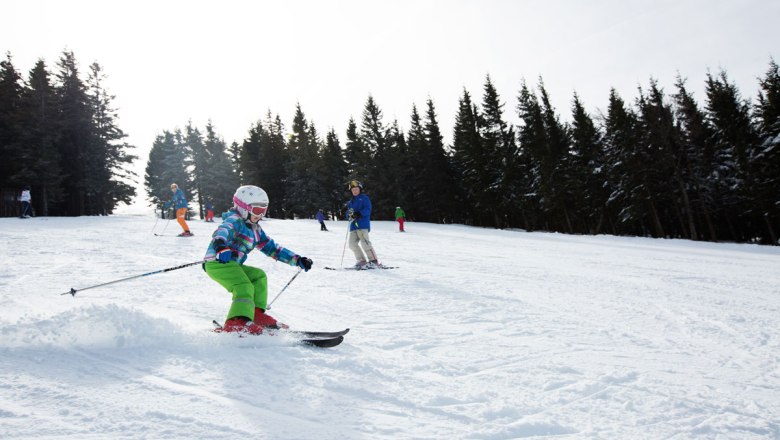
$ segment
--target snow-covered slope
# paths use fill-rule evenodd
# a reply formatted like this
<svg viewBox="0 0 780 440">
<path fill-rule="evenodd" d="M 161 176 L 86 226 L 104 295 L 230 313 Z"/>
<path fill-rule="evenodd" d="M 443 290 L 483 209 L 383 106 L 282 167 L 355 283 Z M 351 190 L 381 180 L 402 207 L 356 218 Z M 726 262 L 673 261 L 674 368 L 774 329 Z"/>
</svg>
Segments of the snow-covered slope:
<svg viewBox="0 0 780 440">
<path fill-rule="evenodd" d="M 316 221 L 265 221 L 264 230 L 278 242 L 314 260 L 315 268 L 297 278 L 272 306 L 272 314 L 296 328 L 320 330 L 352 329 L 343 344 L 330 350 L 294 346 L 283 337 L 240 338 L 211 332 L 211 319 L 223 320 L 231 299 L 196 266 L 67 295 L 60 293 L 202 259 L 214 224 L 190 221 L 195 237 L 177 239 L 178 225 L 171 223 L 160 238 L 152 234 L 156 219 L 150 216 L 0 219 L 0 438 L 248 438 L 259 439 L 542 438 L 780 438 L 780 248 L 602 236 L 590 237 L 411 223 L 403 235 L 392 222 L 373 222 L 372 238 L 381 260 L 399 269 L 380 271 L 325 271 L 322 267 L 340 265 L 346 231 L 344 222 L 329 222 L 330 232 L 321 232 Z M 254 252 L 246 263 L 263 268 L 269 275 L 269 298 L 273 298 L 297 270 Z M 158 234 L 166 225 L 162 219 L 155 224 Z M 353 260 L 347 248 L 344 265 Z"/>
</svg>

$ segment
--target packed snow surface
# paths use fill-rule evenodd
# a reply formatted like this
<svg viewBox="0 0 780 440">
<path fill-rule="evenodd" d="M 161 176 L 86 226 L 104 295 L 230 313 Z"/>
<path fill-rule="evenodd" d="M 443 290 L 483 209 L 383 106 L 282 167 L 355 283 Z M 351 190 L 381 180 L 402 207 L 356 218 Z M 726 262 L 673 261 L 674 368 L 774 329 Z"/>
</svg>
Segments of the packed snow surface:
<svg viewBox="0 0 780 440">
<path fill-rule="evenodd" d="M 455 439 L 582 438 L 587 439 L 780 439 L 780 251 L 778 247 L 603 236 L 580 236 L 413 223 L 401 234 L 394 222 L 373 222 L 371 236 L 381 261 L 398 269 L 365 271 L 327 271 L 323 266 L 340 266 L 346 233 L 345 222 L 327 222 L 331 232 L 322 232 L 314 220 L 266 220 L 261 225 L 276 242 L 314 260 L 314 269 L 297 277 L 271 307 L 271 313 L 294 328 L 312 330 L 352 329 L 341 346 L 328 349 L 297 346 L 289 336 L 239 337 L 211 332 L 213 319 L 223 322 L 231 297 L 197 265 L 65 295 L 61 293 L 201 260 L 216 224 L 190 221 L 195 237 L 177 238 L 178 224 L 150 216 L 0 219 L 0 439 L 44 438 Z M 246 263 L 267 271 L 271 300 L 297 271 L 254 251 Z M 342 264 L 351 265 L 355 259 L 347 248 Z"/>
</svg>

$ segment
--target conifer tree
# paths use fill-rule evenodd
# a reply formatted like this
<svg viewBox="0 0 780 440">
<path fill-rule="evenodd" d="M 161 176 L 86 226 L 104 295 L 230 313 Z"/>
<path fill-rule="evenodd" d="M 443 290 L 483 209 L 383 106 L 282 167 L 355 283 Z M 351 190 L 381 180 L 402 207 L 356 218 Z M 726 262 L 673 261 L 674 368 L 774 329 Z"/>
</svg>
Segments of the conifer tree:
<svg viewBox="0 0 780 440">
<path fill-rule="evenodd" d="M 372 218 L 388 218 L 388 212 L 396 206 L 393 202 L 396 197 L 395 189 L 393 184 L 395 169 L 392 163 L 393 147 L 397 138 L 397 133 L 393 133 L 384 125 L 382 112 L 370 94 L 363 109 L 359 137 L 361 143 L 368 155 L 369 163 L 365 164 L 367 175 L 363 180 L 364 190 L 371 194 L 372 208 Z"/>
<path fill-rule="evenodd" d="M 617 212 L 612 234 L 623 235 L 646 235 L 646 231 L 641 224 L 641 210 L 635 194 L 635 176 L 644 164 L 636 156 L 634 149 L 639 141 L 638 130 L 639 123 L 635 114 L 631 109 L 626 107 L 625 103 L 614 88 L 610 92 L 607 114 L 604 123 L 604 140 L 607 169 L 607 183 L 610 193 L 607 202 L 607 207 Z"/>
<path fill-rule="evenodd" d="M 435 182 L 433 178 L 427 174 L 429 164 L 426 163 L 427 153 L 427 141 L 421 118 L 415 105 L 413 105 L 410 123 L 410 128 L 407 135 L 406 144 L 408 153 L 406 160 L 408 167 L 405 173 L 406 179 L 405 189 L 407 200 L 401 204 L 408 216 L 414 213 L 414 217 L 419 221 L 432 221 L 431 202 L 434 196 L 430 191 Z"/>
<path fill-rule="evenodd" d="M 326 201 L 323 202 L 323 209 L 327 215 L 339 218 L 343 218 L 344 214 L 344 200 L 346 184 L 349 174 L 348 166 L 336 132 L 331 128 L 327 133 L 324 147 L 321 153 L 322 173 L 321 171 L 322 187 L 326 194 Z"/>
<path fill-rule="evenodd" d="M 549 217 L 549 209 L 543 196 L 545 188 L 548 184 L 544 182 L 549 174 L 548 169 L 555 165 L 549 163 L 549 152 L 546 130 L 541 106 L 536 95 L 530 91 L 526 83 L 522 81 L 521 88 L 518 98 L 517 110 L 521 123 L 518 129 L 518 138 L 520 149 L 515 167 L 517 171 L 514 185 L 516 194 L 521 194 L 518 205 L 523 208 L 520 213 L 523 225 L 527 230 L 546 229 L 545 223 Z"/>
<path fill-rule="evenodd" d="M 541 77 L 538 85 L 540 100 L 541 117 L 545 134 L 546 150 L 540 164 L 540 189 L 546 212 L 549 230 L 573 233 L 572 219 L 569 213 L 569 208 L 574 201 L 573 197 L 576 175 L 577 171 L 573 169 L 569 154 L 570 140 L 568 129 L 560 120 L 550 102 L 549 97 Z"/>
<path fill-rule="evenodd" d="M 61 185 L 62 177 L 59 152 L 55 148 L 57 112 L 55 95 L 44 60 L 39 60 L 29 74 L 28 87 L 24 89 L 21 106 L 21 123 L 22 133 L 21 144 L 25 146 L 21 151 L 21 159 L 15 162 L 18 166 L 13 179 L 18 182 L 31 182 L 31 186 L 38 192 L 36 199 L 39 201 L 40 215 L 48 216 L 50 207 L 54 208 L 61 199 L 62 195 Z"/>
<path fill-rule="evenodd" d="M 569 200 L 572 204 L 572 211 L 581 226 L 576 228 L 577 231 L 593 234 L 600 233 L 607 216 L 605 209 L 608 194 L 604 184 L 606 180 L 606 166 L 604 159 L 602 136 L 591 117 L 586 111 L 578 95 L 575 92 L 572 103 L 571 146 L 569 155 L 571 167 Z"/>
<path fill-rule="evenodd" d="M 707 74 L 706 87 L 707 100 L 706 109 L 707 120 L 713 128 L 715 137 L 714 148 L 717 161 L 716 165 L 718 173 L 711 177 L 718 179 L 713 185 L 718 185 L 725 223 L 730 237 L 735 240 L 748 241 L 758 225 L 764 223 L 750 202 L 752 185 L 749 169 L 749 160 L 759 139 L 751 122 L 749 103 L 743 100 L 736 86 L 730 82 L 725 71 L 721 71 L 718 77 Z"/>
<path fill-rule="evenodd" d="M 424 121 L 424 155 L 426 167 L 422 169 L 424 174 L 418 174 L 427 177 L 423 180 L 424 190 L 421 196 L 430 208 L 428 221 L 440 223 L 453 222 L 455 215 L 455 204 L 458 199 L 457 187 L 450 158 L 446 151 L 438 121 L 433 100 L 429 98 L 426 103 L 426 109 Z"/>
<path fill-rule="evenodd" d="M 255 182 L 259 181 L 257 174 L 260 168 L 259 163 L 261 155 L 261 145 L 268 139 L 269 135 L 263 126 L 262 121 L 258 121 L 251 126 L 247 137 L 243 142 L 240 148 L 238 167 L 239 179 L 242 184 L 246 184 L 246 182 Z"/>
<path fill-rule="evenodd" d="M 308 123 L 299 103 L 296 108 L 292 128 L 292 132 L 289 137 L 288 148 L 290 159 L 287 170 L 287 205 L 291 211 L 290 215 L 301 218 L 310 218 L 317 210 L 322 198 L 320 193 L 321 189 L 318 181 L 319 147 L 319 139 L 313 126 Z"/>
<path fill-rule="evenodd" d="M 688 159 L 681 145 L 680 135 L 671 106 L 667 103 L 663 92 L 658 86 L 657 81 L 651 79 L 649 92 L 647 96 L 640 95 L 639 112 L 642 138 L 640 144 L 642 160 L 646 165 L 641 169 L 643 196 L 646 201 L 646 212 L 655 232 L 656 237 L 672 236 L 682 238 L 690 238 L 696 235 L 694 217 L 689 200 L 684 171 Z"/>
<path fill-rule="evenodd" d="M 346 145 L 345 156 L 348 166 L 349 175 L 351 179 L 356 179 L 361 181 L 366 180 L 369 174 L 369 169 L 371 157 L 370 153 L 361 138 L 358 129 L 357 124 L 353 118 L 350 118 L 346 133 Z M 345 187 L 347 182 L 343 182 Z"/>
<path fill-rule="evenodd" d="M 279 116 L 272 117 L 269 110 L 264 125 L 267 130 L 267 138 L 261 143 L 258 164 L 257 183 L 243 183 L 246 184 L 253 184 L 261 187 L 266 191 L 271 202 L 268 215 L 279 218 L 288 218 L 292 216 L 291 207 L 287 205 L 287 198 L 286 193 L 288 186 L 287 170 L 290 157 L 285 138 L 285 129 Z"/>
<path fill-rule="evenodd" d="M 507 226 L 509 215 L 514 206 L 507 198 L 507 194 L 512 194 L 511 173 L 515 165 L 514 161 L 517 149 L 514 131 L 504 120 L 503 107 L 496 89 L 488 74 L 483 89 L 482 114 L 478 120 L 478 124 L 481 140 L 482 154 L 486 156 L 487 160 L 481 174 L 482 191 L 479 193 L 481 200 L 480 204 L 483 208 L 483 212 L 488 213 L 492 219 L 495 227 L 502 228 Z"/>
<path fill-rule="evenodd" d="M 93 139 L 95 143 L 90 154 L 92 166 L 87 179 L 91 184 L 95 207 L 92 213 L 111 214 L 119 202 L 130 203 L 135 194 L 135 188 L 131 185 L 137 175 L 127 168 L 138 157 L 126 151 L 135 147 L 124 141 L 126 136 L 117 123 L 118 116 L 117 111 L 113 106 L 115 96 L 110 94 L 104 85 L 106 77 L 101 66 L 96 62 L 90 65 L 90 72 L 86 83 L 88 100 L 91 108 L 94 132 Z"/>
<path fill-rule="evenodd" d="M 464 89 L 463 94 L 460 99 L 453 133 L 453 161 L 456 171 L 456 175 L 462 184 L 465 205 L 463 209 L 468 211 L 468 223 L 482 225 L 483 210 L 487 208 L 483 203 L 482 191 L 485 180 L 482 171 L 485 167 L 488 159 L 482 152 L 482 142 L 479 131 L 479 113 L 477 107 L 473 104 L 469 93 Z"/>
<path fill-rule="evenodd" d="M 695 218 L 688 221 L 693 221 L 691 239 L 698 239 L 707 236 L 709 240 L 717 240 L 718 235 L 715 224 L 714 214 L 718 208 L 716 204 L 718 189 L 712 185 L 713 181 L 710 177 L 712 173 L 716 173 L 715 160 L 712 144 L 713 140 L 712 130 L 699 106 L 685 85 L 685 80 L 678 76 L 676 83 L 677 92 L 674 96 L 676 115 L 680 132 L 680 143 L 686 160 L 681 169 L 686 192 L 690 194 L 690 206 Z M 704 225 L 694 231 L 695 224 Z"/>
<path fill-rule="evenodd" d="M 224 212 L 233 206 L 232 197 L 238 185 L 238 177 L 228 153 L 226 144 L 222 138 L 217 134 L 211 121 L 207 121 L 206 134 L 203 144 L 204 152 L 209 161 L 202 175 L 202 185 L 199 196 L 199 202 L 202 206 L 207 201 L 212 201 L 216 212 Z"/>
<path fill-rule="evenodd" d="M 6 59 L 0 62 L 0 153 L 4 159 L 0 163 L 0 187 L 25 185 L 25 182 L 16 181 L 11 177 L 16 173 L 23 154 L 23 148 L 20 142 L 20 115 L 23 85 L 21 76 L 13 64 L 11 53 L 6 53 Z"/>
<path fill-rule="evenodd" d="M 198 213 L 201 218 L 205 216 L 204 203 L 210 198 L 206 196 L 207 186 L 211 184 L 208 180 L 209 171 L 215 160 L 210 151 L 205 148 L 203 136 L 198 128 L 192 125 L 192 121 L 189 120 L 184 130 L 184 141 L 189 152 L 191 152 L 193 168 L 191 174 L 194 193 L 197 195 Z M 217 202 L 217 200 L 212 200 L 212 203 Z M 207 124 L 211 125 L 210 120 Z"/>
<path fill-rule="evenodd" d="M 764 77 L 760 79 L 760 90 L 755 111 L 758 124 L 758 145 L 750 159 L 750 165 L 753 175 L 754 187 L 753 194 L 758 213 L 764 220 L 769 242 L 776 245 L 780 244 L 780 232 L 777 228 L 780 222 L 780 69 L 777 63 L 772 59 Z"/>
<path fill-rule="evenodd" d="M 94 214 L 92 186 L 89 175 L 95 166 L 93 152 L 93 148 L 96 143 L 91 111 L 85 85 L 79 77 L 78 65 L 73 52 L 63 52 L 57 65 L 58 69 L 56 75 L 58 82 L 56 89 L 58 98 L 59 114 L 59 131 L 56 145 L 61 157 L 61 167 L 64 173 L 63 187 L 65 198 L 61 213 L 65 215 L 74 216 L 89 214 Z"/>
</svg>

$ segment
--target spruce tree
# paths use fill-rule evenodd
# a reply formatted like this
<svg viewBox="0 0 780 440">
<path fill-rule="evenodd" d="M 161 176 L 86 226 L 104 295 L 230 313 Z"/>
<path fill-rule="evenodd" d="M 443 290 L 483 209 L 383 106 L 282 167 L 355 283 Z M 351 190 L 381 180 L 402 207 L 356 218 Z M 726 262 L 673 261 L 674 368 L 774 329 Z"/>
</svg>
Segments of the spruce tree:
<svg viewBox="0 0 780 440">
<path fill-rule="evenodd" d="M 520 196 L 518 206 L 522 207 L 520 214 L 523 227 L 528 230 L 543 229 L 548 229 L 549 207 L 543 195 L 548 184 L 544 181 L 548 179 L 550 164 L 546 130 L 541 106 L 536 95 L 530 91 L 524 80 L 518 96 L 517 112 L 521 123 L 518 128 L 519 154 L 515 165 L 516 175 L 514 182 L 514 192 Z"/>
<path fill-rule="evenodd" d="M 370 153 L 361 138 L 358 129 L 357 124 L 353 118 L 350 118 L 346 132 L 346 141 L 345 158 L 347 162 L 349 175 L 350 179 L 356 179 L 362 181 L 368 177 L 371 158 Z M 347 182 L 343 182 L 346 189 Z"/>
<path fill-rule="evenodd" d="M 433 221 L 432 202 L 435 195 L 431 190 L 436 181 L 428 174 L 429 166 L 427 162 L 427 141 L 421 118 L 415 105 L 413 105 L 409 129 L 406 140 L 408 169 L 402 171 L 406 177 L 405 187 L 406 201 L 401 204 L 408 216 L 413 215 L 417 221 Z"/>
<path fill-rule="evenodd" d="M 609 190 L 609 197 L 607 201 L 607 207 L 617 213 L 612 228 L 613 234 L 620 235 L 635 235 L 646 236 L 648 231 L 642 221 L 642 210 L 640 197 L 636 195 L 636 177 L 641 173 L 641 169 L 644 165 L 636 155 L 635 148 L 639 141 L 639 123 L 636 115 L 626 104 L 613 87 L 610 92 L 607 114 L 604 123 L 604 140 L 607 169 L 607 186 Z"/>
<path fill-rule="evenodd" d="M 769 240 L 763 240 L 776 245 L 780 244 L 780 232 L 777 228 L 780 221 L 780 69 L 775 61 L 771 59 L 769 68 L 764 77 L 760 79 L 760 90 L 755 111 L 758 128 L 758 145 L 750 158 L 750 166 L 753 175 L 754 187 L 753 191 L 757 214 L 763 218 Z"/>
<path fill-rule="evenodd" d="M 92 112 L 86 92 L 86 87 L 80 78 L 77 62 L 73 52 L 65 51 L 58 62 L 56 94 L 58 98 L 58 123 L 59 127 L 56 145 L 62 159 L 60 165 L 64 174 L 63 187 L 65 199 L 64 204 L 58 213 L 71 216 L 94 214 L 94 198 L 92 180 L 89 174 L 95 166 L 94 147 L 97 143 L 93 127 Z"/>
<path fill-rule="evenodd" d="M 424 174 L 418 174 L 424 177 L 424 188 L 422 196 L 430 208 L 428 221 L 439 222 L 454 222 L 458 194 L 451 159 L 446 150 L 439 125 L 433 100 L 429 98 L 426 103 L 426 109 L 424 121 L 424 157 L 426 166 Z"/>
<path fill-rule="evenodd" d="M 323 209 L 328 216 L 334 216 L 337 218 L 343 218 L 344 214 L 344 197 L 346 185 L 349 174 L 348 166 L 336 132 L 332 128 L 327 132 L 325 144 L 321 152 L 321 162 L 322 166 L 321 177 L 323 191 L 326 193 L 326 200 L 323 204 Z"/>
<path fill-rule="evenodd" d="M 567 127 L 561 123 L 559 118 L 551 104 L 549 97 L 541 77 L 538 85 L 540 100 L 540 106 L 542 123 L 544 127 L 546 148 L 540 164 L 540 188 L 542 199 L 544 203 L 549 230 L 570 233 L 574 232 L 569 208 L 574 202 L 576 172 L 569 157 L 570 137 Z"/>
<path fill-rule="evenodd" d="M 205 148 L 203 136 L 198 128 L 192 125 L 192 121 L 189 120 L 184 130 L 184 141 L 192 156 L 193 169 L 191 174 L 193 190 L 197 196 L 198 208 L 198 213 L 201 218 L 205 217 L 204 205 L 207 200 L 211 200 L 212 203 L 217 202 L 206 195 L 207 187 L 213 183 L 208 180 L 209 171 L 212 167 L 215 160 L 210 151 Z M 211 123 L 209 120 L 209 127 Z"/>
<path fill-rule="evenodd" d="M 586 110 L 578 95 L 575 92 L 572 103 L 571 146 L 569 155 L 570 161 L 570 190 L 568 196 L 572 206 L 573 215 L 577 218 L 577 231 L 592 234 L 600 233 L 608 214 L 605 210 L 608 194 L 605 184 L 606 178 L 606 166 L 604 159 L 602 136 L 593 120 Z"/>
<path fill-rule="evenodd" d="M 319 140 L 315 128 L 307 121 L 299 103 L 296 110 L 288 143 L 288 149 L 290 156 L 287 169 L 287 205 L 291 211 L 290 215 L 301 218 L 311 218 L 317 210 L 322 199 L 320 192 L 321 188 L 318 181 L 319 155 Z"/>
<path fill-rule="evenodd" d="M 698 104 L 685 86 L 685 80 L 678 76 L 676 83 L 677 92 L 674 96 L 676 115 L 680 132 L 680 146 L 686 160 L 681 169 L 686 190 L 690 195 L 690 208 L 694 215 L 692 232 L 696 224 L 703 225 L 692 234 L 691 238 L 698 239 L 706 237 L 714 242 L 718 236 L 714 214 L 719 210 L 716 204 L 718 188 L 712 184 L 716 179 L 709 179 L 713 173 L 717 173 L 713 148 L 713 132 Z"/>
<path fill-rule="evenodd" d="M 513 193 L 511 180 L 517 148 L 514 131 L 504 120 L 503 107 L 496 89 L 488 74 L 483 89 L 482 114 L 478 120 L 478 124 L 481 141 L 481 152 L 486 158 L 485 167 L 480 174 L 481 186 L 482 190 L 478 193 L 481 200 L 480 204 L 483 208 L 483 212 L 490 216 L 495 227 L 502 228 L 507 226 L 510 212 L 516 206 L 506 196 Z"/>
<path fill-rule="evenodd" d="M 758 142 L 758 136 L 751 122 L 749 103 L 742 98 L 736 86 L 730 82 L 724 70 L 717 77 L 707 74 L 706 87 L 707 100 L 706 109 L 707 120 L 714 130 L 714 149 L 717 160 L 716 168 L 719 172 L 711 177 L 718 180 L 714 185 L 718 184 L 722 209 L 728 235 L 732 240 L 749 241 L 759 224 L 763 225 L 764 221 L 750 201 L 753 184 L 750 175 L 749 158 Z"/>
<path fill-rule="evenodd" d="M 93 213 L 110 214 L 119 202 L 129 204 L 135 195 L 135 189 L 133 185 L 136 174 L 127 167 L 138 157 L 126 151 L 135 147 L 124 141 L 126 136 L 117 123 L 118 118 L 117 111 L 113 106 L 115 96 L 110 94 L 104 85 L 106 77 L 101 66 L 96 62 L 90 65 L 90 72 L 86 83 L 88 101 L 91 108 L 94 132 L 93 140 L 95 144 L 90 155 L 92 164 L 87 180 L 91 182 L 90 186 L 94 199 Z"/>
<path fill-rule="evenodd" d="M 0 187 L 15 186 L 20 187 L 25 184 L 33 184 L 25 182 L 15 181 L 12 177 L 16 172 L 24 154 L 22 145 L 20 141 L 21 133 L 21 125 L 20 116 L 23 85 L 21 76 L 14 66 L 10 52 L 6 54 L 6 59 L 0 62 L 0 153 L 4 159 L 0 163 Z"/>
<path fill-rule="evenodd" d="M 238 176 L 234 168 L 233 163 L 229 155 L 225 141 L 217 134 L 211 121 L 207 121 L 206 134 L 203 144 L 204 155 L 209 158 L 209 162 L 202 174 L 202 188 L 200 188 L 199 202 L 202 206 L 207 201 L 211 201 L 216 212 L 225 212 L 233 205 L 232 197 L 238 185 Z"/>
<path fill-rule="evenodd" d="M 453 163 L 455 167 L 457 179 L 461 182 L 464 199 L 463 211 L 469 212 L 465 222 L 482 226 L 483 211 L 488 208 L 483 204 L 482 192 L 484 181 L 482 172 L 488 159 L 482 152 L 482 142 L 479 131 L 479 114 L 478 110 L 471 100 L 470 94 L 464 89 L 463 94 L 459 101 L 458 110 L 453 131 Z"/>
<path fill-rule="evenodd" d="M 55 145 L 57 130 L 56 124 L 57 118 L 56 98 L 44 60 L 39 60 L 29 74 L 28 87 L 24 89 L 21 106 L 22 113 L 22 133 L 21 144 L 27 147 L 21 150 L 21 160 L 16 162 L 19 166 L 13 178 L 18 182 L 29 182 L 38 195 L 33 199 L 38 201 L 40 215 L 46 216 L 50 215 L 50 207 L 54 209 L 62 197 L 61 183 L 63 178 L 60 166 L 61 159 Z"/>
</svg>

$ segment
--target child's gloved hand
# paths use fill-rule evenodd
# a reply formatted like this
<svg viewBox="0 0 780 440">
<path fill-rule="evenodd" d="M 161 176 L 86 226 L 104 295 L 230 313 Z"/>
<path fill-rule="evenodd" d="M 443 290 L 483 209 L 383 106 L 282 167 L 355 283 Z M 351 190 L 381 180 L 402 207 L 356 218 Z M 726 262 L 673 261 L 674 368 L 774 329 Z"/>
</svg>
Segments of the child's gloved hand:
<svg viewBox="0 0 780 440">
<path fill-rule="evenodd" d="M 305 257 L 300 256 L 297 262 L 297 265 L 306 271 L 310 270 L 313 264 L 312 260 L 306 257 Z"/>
</svg>

